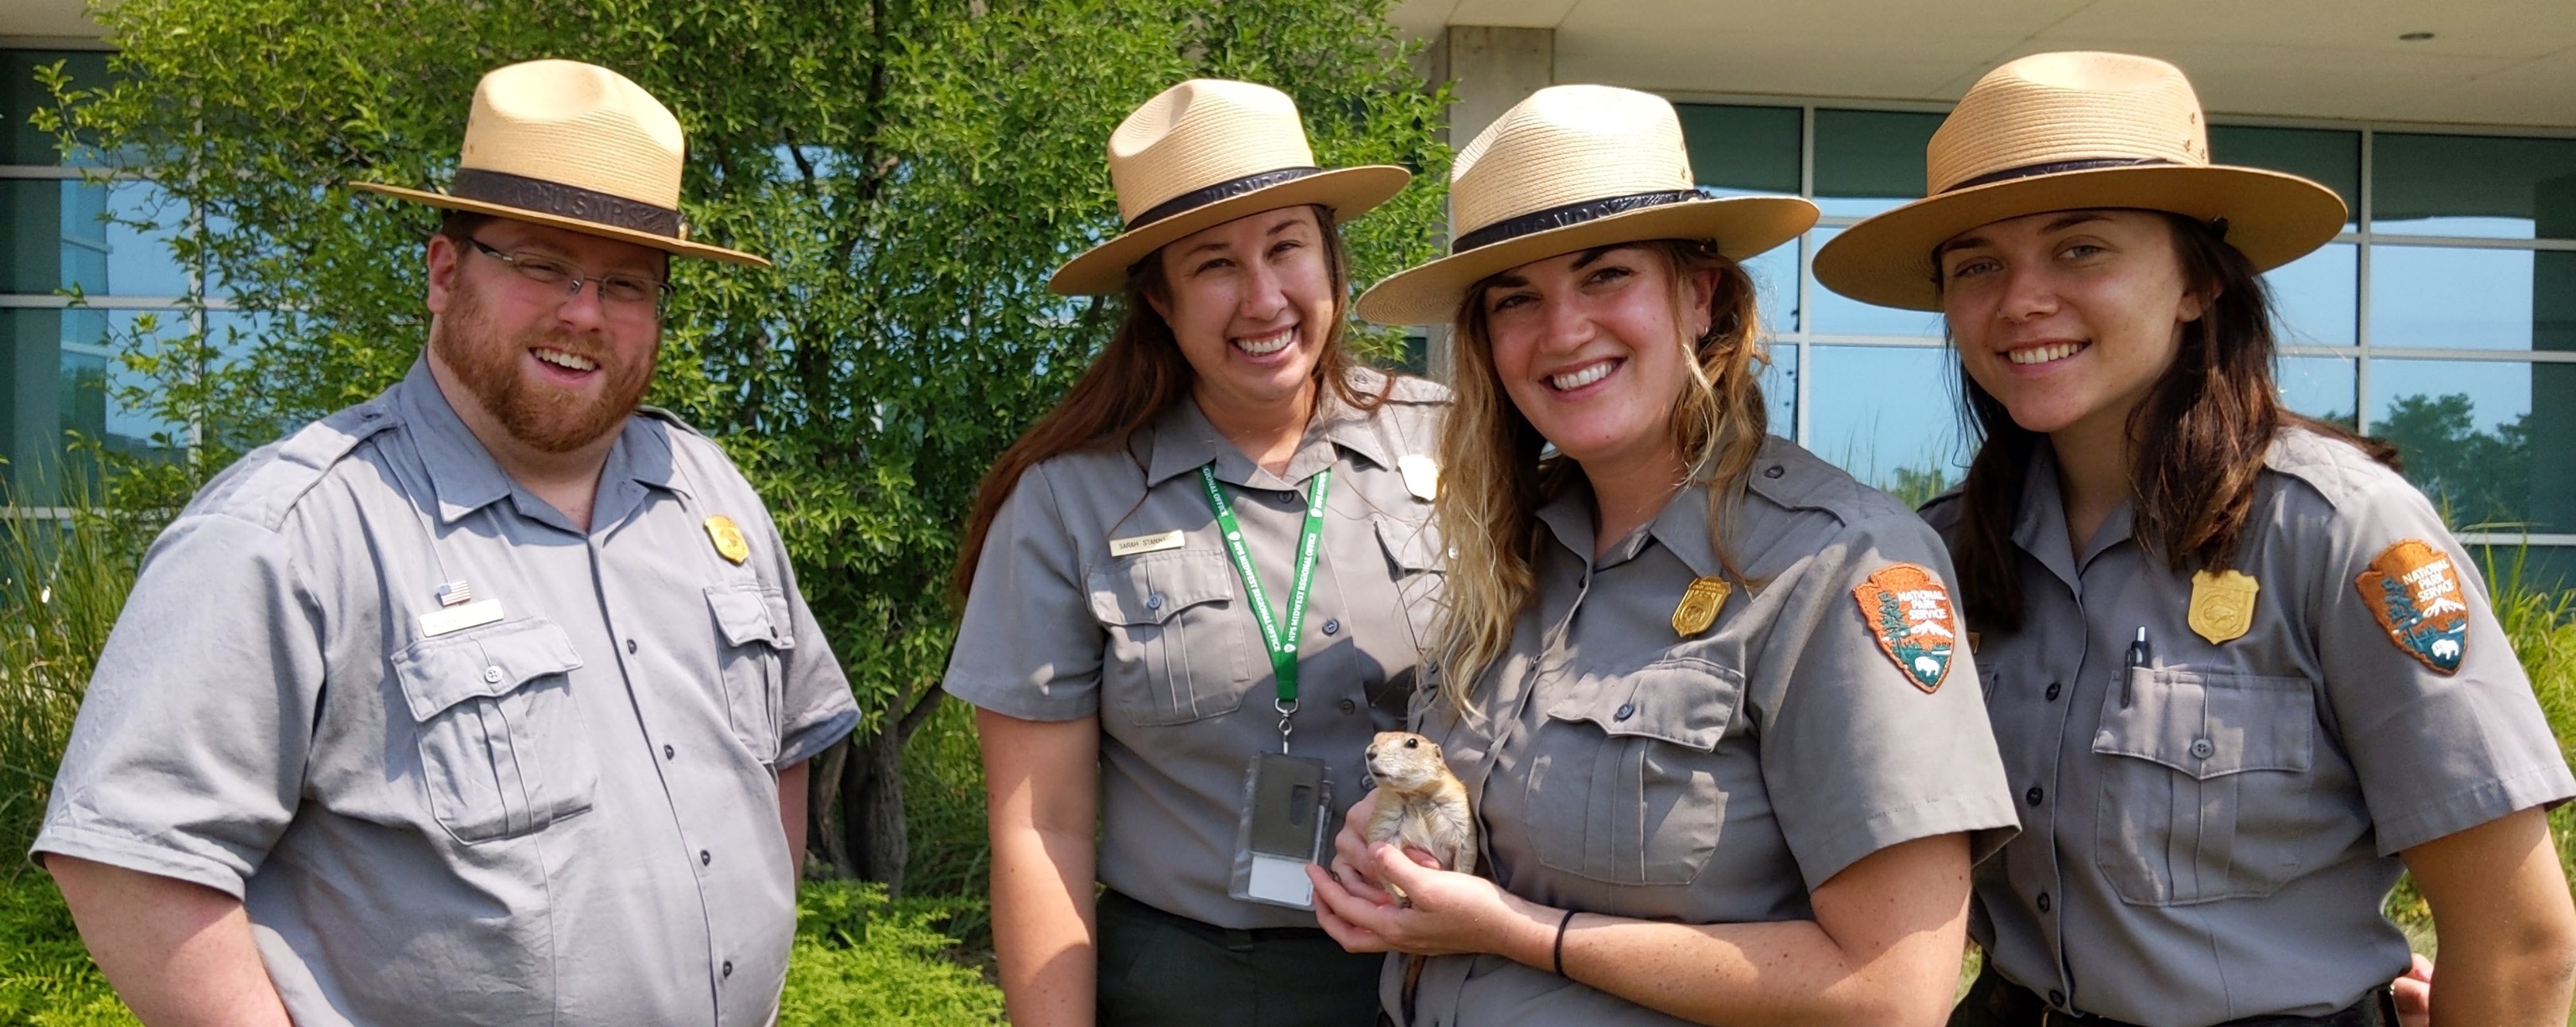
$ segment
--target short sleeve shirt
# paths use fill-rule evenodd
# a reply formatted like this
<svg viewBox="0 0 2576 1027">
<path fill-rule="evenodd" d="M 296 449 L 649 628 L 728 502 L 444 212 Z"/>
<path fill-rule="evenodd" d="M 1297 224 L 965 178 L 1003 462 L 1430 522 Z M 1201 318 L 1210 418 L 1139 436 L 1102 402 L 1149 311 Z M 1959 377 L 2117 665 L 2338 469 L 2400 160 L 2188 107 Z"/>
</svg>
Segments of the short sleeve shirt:
<svg viewBox="0 0 2576 1027">
<path fill-rule="evenodd" d="M 2399 851 L 2576 791 L 2522 669 L 2494 618 L 2479 571 L 2420 492 L 2351 445 L 2296 428 L 2278 435 L 2265 460 L 2232 576 L 2196 583 L 2131 538 L 2131 510 L 2121 507 L 2078 554 L 2070 547 L 2054 462 L 2043 452 L 2028 469 L 2013 550 L 2025 614 L 2018 631 L 1979 629 L 1987 700 L 2014 788 L 2025 793 L 2024 833 L 1975 873 L 1979 912 L 1973 928 L 1997 970 L 2060 1007 L 2156 1027 L 2193 1027 L 2251 1016 L 2320 1016 L 2347 1006 L 2408 967 L 2408 944 L 2379 910 L 2402 869 Z M 1955 531 L 1956 499 L 1929 504 L 1927 517 L 1946 534 Z M 2142 628 L 2148 641 L 2141 666 L 2128 653 Z"/>
<path fill-rule="evenodd" d="M 630 417 L 607 459 L 587 533 L 502 473 L 418 363 L 399 385 L 247 456 L 207 485 L 152 546 L 91 682 L 35 848 L 195 883 L 242 898 L 267 969 L 298 1024 L 767 1024 L 778 1002 L 795 921 L 792 871 L 779 816 L 776 768 L 801 762 L 851 730 L 857 711 L 841 670 L 797 590 L 785 551 L 762 503 L 713 443 L 661 416 Z M 734 527 L 724 546 L 708 523 L 720 516 Z"/>
<path fill-rule="evenodd" d="M 1298 646 L 1300 696 L 1291 723 L 1290 752 L 1323 759 L 1338 808 L 1364 792 L 1362 754 L 1375 731 L 1398 728 L 1413 690 L 1440 584 L 1438 536 L 1429 519 L 1434 448 L 1447 391 L 1428 382 L 1355 370 L 1354 389 L 1387 399 L 1372 411 L 1347 407 L 1328 390 L 1283 475 L 1256 466 L 1211 426 L 1194 401 L 1184 399 L 1122 447 L 1065 454 L 1031 467 L 1000 507 L 980 557 L 944 687 L 960 700 L 1027 721 L 1062 721 L 1097 715 L 1101 726 L 1102 828 L 1097 875 L 1111 888 L 1168 912 L 1227 928 L 1314 927 L 1312 913 L 1230 898 L 1246 772 L 1255 754 L 1281 748 L 1275 674 L 1241 582 L 1227 555 L 1198 469 L 1213 463 L 1272 604 L 1284 604 L 1307 503 L 1318 472 L 1331 468 L 1321 546 Z"/>
<path fill-rule="evenodd" d="M 1996 848 L 2018 823 L 1948 596 L 1949 564 L 1937 537 L 1911 511 L 1776 437 L 1762 451 L 1745 495 L 1721 511 L 1747 582 L 1728 577 L 1710 543 L 1709 491 L 1695 486 L 1677 493 L 1653 522 L 1594 560 L 1593 495 L 1578 483 L 1543 508 L 1536 599 L 1522 615 L 1506 651 L 1478 678 L 1472 716 L 1426 699 L 1421 724 L 1468 786 L 1493 881 L 1540 904 L 1625 917 L 1702 924 L 1813 919 L 1810 891 L 1862 858 L 1903 841 L 1971 831 L 1978 856 Z M 1497 955 L 1431 957 L 1416 993 L 1417 1025 L 1679 1024 L 1683 1021 Z M 1713 619 L 1679 609 L 1696 580 L 1728 584 Z M 1391 960 L 1382 998 L 1391 1016 L 1399 1009 L 1400 960 Z"/>
</svg>

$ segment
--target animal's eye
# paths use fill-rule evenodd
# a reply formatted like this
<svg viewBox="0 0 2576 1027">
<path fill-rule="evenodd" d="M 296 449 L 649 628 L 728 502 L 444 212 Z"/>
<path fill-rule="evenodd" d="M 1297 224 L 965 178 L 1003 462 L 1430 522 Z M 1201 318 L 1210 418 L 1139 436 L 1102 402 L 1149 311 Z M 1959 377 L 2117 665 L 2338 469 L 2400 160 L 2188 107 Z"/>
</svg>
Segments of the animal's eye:
<svg viewBox="0 0 2576 1027">
<path fill-rule="evenodd" d="M 1419 739 L 1408 738 L 1404 743 L 1406 748 L 1411 749 L 1418 748 L 1420 743 Z"/>
</svg>

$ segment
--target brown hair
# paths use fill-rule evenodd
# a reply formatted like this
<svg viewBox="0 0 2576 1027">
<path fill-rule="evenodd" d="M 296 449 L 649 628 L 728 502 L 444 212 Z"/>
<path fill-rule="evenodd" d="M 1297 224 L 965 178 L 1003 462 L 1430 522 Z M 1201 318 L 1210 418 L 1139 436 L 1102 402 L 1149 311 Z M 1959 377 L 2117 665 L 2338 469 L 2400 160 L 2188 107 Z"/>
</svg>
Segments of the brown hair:
<svg viewBox="0 0 2576 1027">
<path fill-rule="evenodd" d="M 1472 688 L 1482 671 L 1507 648 L 1517 619 L 1536 594 L 1533 564 L 1544 540 L 1536 512 L 1582 472 L 1571 459 L 1541 457 L 1545 441 L 1505 393 L 1492 360 L 1483 296 L 1492 278 L 1468 288 L 1455 317 L 1457 370 L 1451 411 L 1440 441 L 1442 483 L 1433 507 L 1451 551 L 1435 635 L 1442 691 L 1456 709 L 1473 710 Z M 1768 362 L 1759 340 L 1755 287 L 1743 269 L 1705 240 L 1660 240 L 1633 244 L 1656 254 L 1671 272 L 1676 331 L 1687 332 L 1688 274 L 1701 268 L 1718 271 L 1710 327 L 1696 339 L 1675 338 L 1690 354 L 1691 387 L 1677 397 L 1669 416 L 1670 438 L 1689 469 L 1689 483 L 1708 486 L 1710 541 L 1729 577 L 1745 580 L 1733 561 L 1720 514 L 1739 497 L 1768 431 L 1756 364 Z"/>
<path fill-rule="evenodd" d="M 2397 466 L 2395 447 L 2326 422 L 2287 411 L 2278 402 L 2272 369 L 2277 347 L 2269 290 L 2243 253 L 2223 240 L 2223 228 L 2171 213 L 2153 211 L 2168 220 L 2186 286 L 2208 300 L 2202 317 L 2186 326 L 2172 364 L 2130 414 L 2127 425 L 2135 538 L 2176 572 L 2228 567 L 2241 540 L 2266 452 L 2281 427 L 2298 426 L 2350 444 L 2384 465 Z M 1965 476 L 1957 534 L 1951 546 L 1968 617 L 1982 630 L 2015 631 L 2021 624 L 2022 598 L 2012 553 L 2011 531 L 2020 507 L 2025 471 L 2047 438 L 2016 424 L 2007 409 L 1962 371 L 1965 416 L 1983 441 Z"/>
<path fill-rule="evenodd" d="M 1069 452 L 1126 447 L 1133 434 L 1188 397 L 1194 375 L 1168 325 L 1149 302 L 1170 297 L 1159 249 L 1127 268 L 1127 282 L 1119 299 L 1121 322 L 1109 341 L 1058 403 L 999 456 L 977 489 L 950 586 L 961 600 L 969 593 L 985 542 L 998 510 L 1030 467 Z M 1318 224 L 1335 302 L 1332 325 L 1320 349 L 1313 373 L 1346 406 L 1373 411 L 1383 402 L 1383 395 L 1362 395 L 1351 385 L 1349 371 L 1353 364 L 1346 347 L 1348 294 L 1347 256 L 1330 207 L 1310 205 Z"/>
</svg>

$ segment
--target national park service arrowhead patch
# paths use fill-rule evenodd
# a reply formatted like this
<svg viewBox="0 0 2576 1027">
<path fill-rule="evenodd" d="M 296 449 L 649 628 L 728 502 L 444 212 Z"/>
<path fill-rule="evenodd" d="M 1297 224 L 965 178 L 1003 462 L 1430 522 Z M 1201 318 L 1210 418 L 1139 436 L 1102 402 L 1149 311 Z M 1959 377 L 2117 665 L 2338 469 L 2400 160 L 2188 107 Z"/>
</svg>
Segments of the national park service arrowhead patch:
<svg viewBox="0 0 2576 1027">
<path fill-rule="evenodd" d="M 1865 623 L 1869 625 L 1883 653 L 1918 688 L 1929 695 L 1940 687 L 1951 663 L 1958 624 L 1946 588 L 1922 566 L 1896 562 L 1877 571 L 1852 590 Z"/>
<path fill-rule="evenodd" d="M 2423 541 L 2409 538 L 2387 547 L 2356 578 L 2356 589 L 2393 642 L 2424 665 L 2442 675 L 2455 674 L 2463 659 L 2470 612 L 2455 568 L 2448 553 Z"/>
</svg>

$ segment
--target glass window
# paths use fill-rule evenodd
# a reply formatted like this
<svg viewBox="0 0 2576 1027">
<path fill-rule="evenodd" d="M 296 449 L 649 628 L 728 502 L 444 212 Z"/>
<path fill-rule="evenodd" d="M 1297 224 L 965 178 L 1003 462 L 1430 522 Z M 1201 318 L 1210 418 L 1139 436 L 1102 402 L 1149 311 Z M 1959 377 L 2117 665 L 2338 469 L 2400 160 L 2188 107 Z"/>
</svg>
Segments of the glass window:
<svg viewBox="0 0 2576 1027">
<path fill-rule="evenodd" d="M 1795 331 L 1799 325 L 1798 280 L 1803 240 L 1794 240 L 1745 261 L 1742 265 L 1755 284 L 1758 310 L 1765 333 L 1773 335 Z"/>
<path fill-rule="evenodd" d="M 1798 194 L 1800 187 L 1799 159 L 1800 109 L 1794 108 L 1685 104 L 1676 106 L 1684 131 L 1690 165 L 1700 184 L 1720 193 Z"/>
<path fill-rule="evenodd" d="M 1812 311 L 1805 328 L 1811 332 L 1845 335 L 1884 335 L 1941 338 L 1944 330 L 1941 313 L 1876 306 L 1845 297 L 1816 282 L 1808 291 Z M 1809 233 L 1814 245 L 1821 247 L 1843 229 L 1820 227 Z"/>
<path fill-rule="evenodd" d="M 2398 445 L 2407 475 L 2459 531 L 2562 533 L 2576 530 L 2576 449 L 2530 445 L 2534 438 L 2565 437 L 2576 430 L 2576 366 L 2518 361 L 2448 361 L 2385 359 L 2374 361 L 2371 433 Z"/>
<path fill-rule="evenodd" d="M 1764 394 L 1769 433 L 1786 438 L 1794 437 L 1796 426 L 1795 417 L 1799 350 L 1794 345 L 1772 345 L 1768 351 L 1771 363 L 1760 372 L 1760 384 Z"/>
<path fill-rule="evenodd" d="M 2576 140 L 2392 133 L 2381 132 L 2373 140 L 2373 231 L 2385 233 L 2514 238 L 2576 238 Z"/>
<path fill-rule="evenodd" d="M 0 133 L 0 164 L 31 165 L 55 165 L 61 163 L 54 138 L 31 125 L 29 116 L 37 109 L 54 105 L 50 91 L 36 79 L 36 69 L 62 61 L 77 87 L 107 82 L 107 52 L 0 50 L 0 114 L 5 114 L 7 125 Z"/>
<path fill-rule="evenodd" d="M 2347 228 L 2357 226 L 2360 207 L 2360 136 L 2358 132 L 2213 125 L 2208 129 L 2212 161 L 2278 171 L 2309 178 L 2335 191 L 2343 200 L 2351 217 Z"/>
<path fill-rule="evenodd" d="M 76 287 L 89 296 L 178 296 L 188 289 L 188 275 L 172 254 L 167 241 L 183 220 L 184 210 L 155 184 L 133 180 L 101 184 L 61 179 L 0 179 L 0 251 L 9 257 L 0 268 L 0 292 L 45 295 Z M 136 228 L 136 222 L 155 223 L 149 232 Z"/>
<path fill-rule="evenodd" d="M 2373 246 L 2370 321 L 2373 347 L 2437 347 L 2526 350 L 2576 350 L 2576 319 L 2569 315 L 2576 306 L 2576 252 L 2385 245 Z"/>
<path fill-rule="evenodd" d="M 2279 342 L 2285 345 L 2354 345 L 2357 341 L 2358 302 L 2358 244 L 2334 243 L 2263 275 L 2272 296 L 2280 333 Z"/>
<path fill-rule="evenodd" d="M 2291 411 L 2351 428 L 2355 423 L 2357 381 L 2355 361 L 2349 357 L 2292 356 L 2280 358 L 2277 362 L 2275 384 L 2280 394 L 2280 402 Z"/>
<path fill-rule="evenodd" d="M 1944 116 L 1928 113 L 1820 109 L 1816 112 L 1814 185 L 1816 201 L 1827 216 L 1861 216 L 1886 210 L 1923 195 L 1926 175 L 1925 147 Z"/>
<path fill-rule="evenodd" d="M 1928 498 L 1961 479 L 1968 454 L 1959 429 L 1956 359 L 1945 347 L 1888 347 L 1815 345 L 1810 348 L 1814 376 L 1809 385 L 1810 450 L 1868 484 L 1911 499 Z"/>
</svg>

